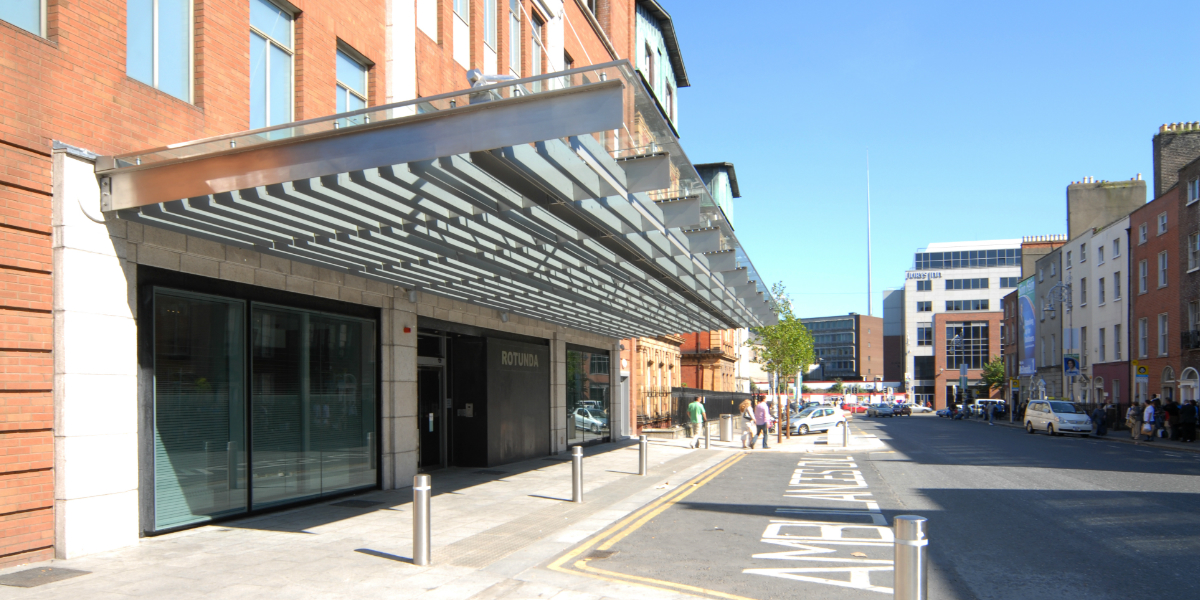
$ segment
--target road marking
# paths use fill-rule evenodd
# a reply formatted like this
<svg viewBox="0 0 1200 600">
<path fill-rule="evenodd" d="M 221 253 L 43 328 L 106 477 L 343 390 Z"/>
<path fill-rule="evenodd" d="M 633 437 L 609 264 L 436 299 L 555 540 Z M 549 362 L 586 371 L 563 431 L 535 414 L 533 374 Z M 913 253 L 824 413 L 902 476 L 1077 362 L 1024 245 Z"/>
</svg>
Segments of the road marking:
<svg viewBox="0 0 1200 600">
<path fill-rule="evenodd" d="M 784 546 L 793 549 L 788 551 L 754 554 L 752 559 L 800 561 L 807 563 L 825 563 L 821 566 L 743 569 L 743 573 L 892 594 L 893 588 L 873 584 L 870 577 L 874 573 L 894 571 L 893 561 L 885 559 L 851 558 L 812 555 L 835 553 L 838 547 L 888 548 L 894 546 L 894 535 L 872 494 L 866 491 L 869 487 L 852 456 L 804 460 L 798 463 L 783 496 L 788 498 L 856 503 L 863 503 L 863 508 L 831 508 L 797 507 L 777 508 L 776 513 L 797 517 L 796 520 L 771 519 L 760 537 L 762 543 Z M 848 575 L 848 580 L 816 576 L 820 574 Z M 817 520 L 819 516 L 841 519 Z"/>
<path fill-rule="evenodd" d="M 745 458 L 746 454 L 738 454 L 715 465 L 689 482 L 648 504 L 584 544 L 568 552 L 551 563 L 548 568 L 561 572 L 588 576 L 597 579 L 660 589 L 677 590 L 729 600 L 754 600 L 749 598 L 694 586 L 600 569 L 589 564 L 590 558 L 582 555 L 598 543 L 597 551 L 607 549 L 670 507 L 712 480 L 734 464 Z M 574 561 L 571 565 L 574 569 L 563 566 L 569 561 Z"/>
</svg>

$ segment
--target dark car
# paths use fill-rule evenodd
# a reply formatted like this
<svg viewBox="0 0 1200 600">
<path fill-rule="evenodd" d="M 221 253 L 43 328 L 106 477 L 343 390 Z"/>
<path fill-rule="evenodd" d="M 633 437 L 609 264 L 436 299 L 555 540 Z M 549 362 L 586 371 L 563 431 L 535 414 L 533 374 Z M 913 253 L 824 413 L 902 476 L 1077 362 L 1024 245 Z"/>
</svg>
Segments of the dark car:
<svg viewBox="0 0 1200 600">
<path fill-rule="evenodd" d="M 893 406 L 894 415 L 903 416 L 911 416 L 912 412 L 911 405 L 904 403 L 898 403 Z"/>
</svg>

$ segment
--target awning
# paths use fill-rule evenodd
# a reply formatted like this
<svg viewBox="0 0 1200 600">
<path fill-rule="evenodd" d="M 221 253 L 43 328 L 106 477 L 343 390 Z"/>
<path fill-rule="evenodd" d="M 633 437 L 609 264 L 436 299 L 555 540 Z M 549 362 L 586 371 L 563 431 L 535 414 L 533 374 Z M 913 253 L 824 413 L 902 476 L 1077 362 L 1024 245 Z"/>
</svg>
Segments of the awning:
<svg viewBox="0 0 1200 600">
<path fill-rule="evenodd" d="M 117 217 L 418 290 L 613 337 L 650 336 L 774 323 L 766 287 L 629 63 L 621 61 L 273 127 L 98 160 L 103 210 Z"/>
</svg>

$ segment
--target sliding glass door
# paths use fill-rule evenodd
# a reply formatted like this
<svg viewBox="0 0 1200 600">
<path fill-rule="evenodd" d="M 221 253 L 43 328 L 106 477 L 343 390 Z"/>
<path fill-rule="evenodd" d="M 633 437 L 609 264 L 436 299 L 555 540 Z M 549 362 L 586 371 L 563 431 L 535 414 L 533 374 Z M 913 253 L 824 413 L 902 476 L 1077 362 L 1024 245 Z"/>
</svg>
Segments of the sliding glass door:
<svg viewBox="0 0 1200 600">
<path fill-rule="evenodd" d="M 154 303 L 155 390 L 154 409 L 155 529 L 165 529 L 208 520 L 214 517 L 246 511 L 244 364 L 244 302 L 172 291 L 158 291 Z"/>
<path fill-rule="evenodd" d="M 158 288 L 154 289 L 154 386 L 155 530 L 162 530 L 205 521 L 213 518 L 376 485 L 376 337 L 374 321 Z"/>
<path fill-rule="evenodd" d="M 373 484 L 376 480 L 374 460 L 374 326 L 366 321 L 255 304 L 252 316 L 252 391 L 253 505 L 258 508 Z"/>
</svg>

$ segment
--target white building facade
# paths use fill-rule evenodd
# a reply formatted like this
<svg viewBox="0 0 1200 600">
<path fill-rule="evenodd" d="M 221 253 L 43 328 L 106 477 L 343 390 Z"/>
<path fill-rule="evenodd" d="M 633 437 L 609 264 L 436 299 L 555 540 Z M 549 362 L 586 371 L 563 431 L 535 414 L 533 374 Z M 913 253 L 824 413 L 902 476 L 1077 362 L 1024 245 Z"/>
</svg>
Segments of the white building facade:
<svg viewBox="0 0 1200 600">
<path fill-rule="evenodd" d="M 960 313 L 1001 312 L 1001 298 L 1015 288 L 1021 276 L 1021 239 L 1004 239 L 971 242 L 934 243 L 916 252 L 912 269 L 907 271 L 903 291 L 904 374 L 916 401 L 929 402 L 933 401 L 936 372 L 933 327 L 935 313 Z M 988 335 L 1001 336 L 1001 332 L 997 331 Z"/>
<path fill-rule="evenodd" d="M 1128 306 L 1126 302 L 1129 289 L 1129 273 L 1127 257 L 1129 218 L 1125 217 L 1102 228 L 1090 230 L 1068 242 L 1062 249 L 1064 284 L 1070 285 L 1072 301 L 1063 326 L 1072 331 L 1063 335 L 1064 343 L 1071 341 L 1073 347 L 1064 347 L 1064 352 L 1080 354 L 1080 375 L 1073 384 L 1073 399 L 1086 403 L 1119 403 L 1129 400 L 1122 397 L 1122 386 L 1127 386 L 1129 352 L 1128 343 Z"/>
</svg>

